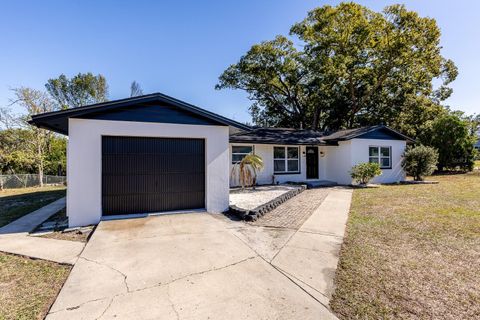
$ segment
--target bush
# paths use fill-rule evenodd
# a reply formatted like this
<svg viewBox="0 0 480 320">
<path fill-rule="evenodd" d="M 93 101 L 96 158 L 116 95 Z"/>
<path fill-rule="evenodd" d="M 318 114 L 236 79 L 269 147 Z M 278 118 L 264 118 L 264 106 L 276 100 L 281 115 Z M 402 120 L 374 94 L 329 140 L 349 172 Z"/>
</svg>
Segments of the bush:
<svg viewBox="0 0 480 320">
<path fill-rule="evenodd" d="M 366 185 L 369 181 L 373 179 L 373 178 L 382 174 L 382 172 L 378 163 L 362 163 L 352 167 L 351 174 L 352 179 L 353 179 L 358 183 L 362 185 Z"/>
<path fill-rule="evenodd" d="M 420 145 L 412 148 L 408 148 L 404 154 L 402 162 L 402 166 L 408 175 L 413 176 L 415 181 L 423 181 L 424 177 L 433 173 L 436 167 L 438 160 L 438 153 L 436 149 L 426 146 Z"/>
</svg>

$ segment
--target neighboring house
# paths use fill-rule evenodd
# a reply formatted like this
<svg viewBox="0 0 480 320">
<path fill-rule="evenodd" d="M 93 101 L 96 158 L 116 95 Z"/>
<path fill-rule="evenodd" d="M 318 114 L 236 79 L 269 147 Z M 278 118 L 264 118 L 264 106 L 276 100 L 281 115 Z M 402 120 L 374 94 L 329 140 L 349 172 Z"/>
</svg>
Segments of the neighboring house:
<svg viewBox="0 0 480 320">
<path fill-rule="evenodd" d="M 250 152 L 254 152 L 263 158 L 266 167 L 259 175 L 258 183 L 263 184 L 292 181 L 300 182 L 328 180 L 342 184 L 352 183 L 349 173 L 352 166 L 358 163 L 371 161 L 381 163 L 383 173 L 375 182 L 396 182 L 404 179 L 405 175 L 401 167 L 401 157 L 407 144 L 411 139 L 385 126 L 380 126 L 340 131 L 329 134 L 308 130 L 253 128 L 159 93 L 147 95 L 54 112 L 39 114 L 32 117 L 31 124 L 69 136 L 67 151 L 67 213 L 71 227 L 98 223 L 105 216 L 197 209 L 205 209 L 209 212 L 222 212 L 228 209 L 231 165 Z"/>
</svg>

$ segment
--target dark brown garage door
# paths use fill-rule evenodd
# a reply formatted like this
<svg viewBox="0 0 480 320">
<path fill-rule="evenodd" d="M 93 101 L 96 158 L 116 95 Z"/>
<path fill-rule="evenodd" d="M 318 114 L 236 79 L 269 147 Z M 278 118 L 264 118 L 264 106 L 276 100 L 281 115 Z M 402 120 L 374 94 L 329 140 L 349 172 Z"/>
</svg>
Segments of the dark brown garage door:
<svg viewBox="0 0 480 320">
<path fill-rule="evenodd" d="M 198 139 L 157 138 L 137 137 L 123 137 L 103 136 L 102 141 L 102 201 L 103 215 L 110 215 L 157 212 L 188 209 L 205 208 L 205 152 L 204 140 Z"/>
</svg>

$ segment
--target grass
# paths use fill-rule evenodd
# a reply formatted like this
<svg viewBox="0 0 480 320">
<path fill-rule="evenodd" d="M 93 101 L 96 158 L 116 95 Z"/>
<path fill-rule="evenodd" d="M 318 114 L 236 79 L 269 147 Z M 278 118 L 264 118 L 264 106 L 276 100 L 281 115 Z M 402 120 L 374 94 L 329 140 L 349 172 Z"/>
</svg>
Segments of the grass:
<svg viewBox="0 0 480 320">
<path fill-rule="evenodd" d="M 331 307 L 341 319 L 478 319 L 480 312 L 480 170 L 467 174 L 445 175 L 430 178 L 441 183 L 433 185 L 400 185 L 354 190 L 346 237 L 342 248 L 335 280 L 337 288 L 331 301 Z"/>
<path fill-rule="evenodd" d="M 38 260 L 2 253 L 0 252 L 0 320 L 21 319 L 43 319 L 69 274 L 71 267 L 54 263 L 48 261 Z"/>
<path fill-rule="evenodd" d="M 62 186 L 49 186 L 41 188 L 33 188 L 7 189 L 0 192 L 0 227 L 5 225 L 35 210 L 40 208 L 53 201 L 65 196 L 67 190 Z"/>
</svg>

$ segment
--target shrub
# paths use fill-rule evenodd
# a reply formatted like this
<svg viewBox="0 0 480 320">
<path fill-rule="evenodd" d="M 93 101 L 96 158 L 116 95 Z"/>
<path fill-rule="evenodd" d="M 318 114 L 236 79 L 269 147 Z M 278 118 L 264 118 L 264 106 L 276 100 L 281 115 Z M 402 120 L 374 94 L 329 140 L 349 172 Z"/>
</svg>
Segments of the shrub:
<svg viewBox="0 0 480 320">
<path fill-rule="evenodd" d="M 353 179 L 358 183 L 362 185 L 365 185 L 371 180 L 375 177 L 382 174 L 382 172 L 378 163 L 362 163 L 356 165 L 352 167 L 351 174 L 352 179 Z"/>
<path fill-rule="evenodd" d="M 408 175 L 413 176 L 415 181 L 423 181 L 424 177 L 433 173 L 436 167 L 438 160 L 438 153 L 436 149 L 426 146 L 420 145 L 415 147 L 407 149 L 404 155 L 402 162 L 402 166 Z"/>
</svg>

